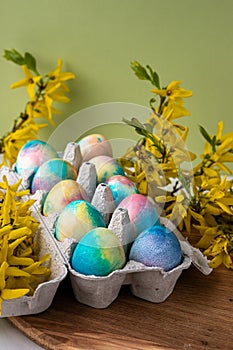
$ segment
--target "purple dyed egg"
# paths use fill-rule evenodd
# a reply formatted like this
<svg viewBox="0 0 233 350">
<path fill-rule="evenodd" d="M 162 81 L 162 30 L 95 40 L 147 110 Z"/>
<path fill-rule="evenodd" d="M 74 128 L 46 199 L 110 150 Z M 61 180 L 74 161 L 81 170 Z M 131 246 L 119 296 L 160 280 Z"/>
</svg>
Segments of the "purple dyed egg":
<svg viewBox="0 0 233 350">
<path fill-rule="evenodd" d="M 132 246 L 130 252 L 129 259 L 140 262 L 147 266 L 162 268 L 165 272 L 171 270 L 177 266 L 182 262 L 182 252 L 181 248 L 180 243 L 175 234 L 168 229 L 163 226 L 159 225 L 155 225 L 144 231 L 137 237 Z"/>
</svg>

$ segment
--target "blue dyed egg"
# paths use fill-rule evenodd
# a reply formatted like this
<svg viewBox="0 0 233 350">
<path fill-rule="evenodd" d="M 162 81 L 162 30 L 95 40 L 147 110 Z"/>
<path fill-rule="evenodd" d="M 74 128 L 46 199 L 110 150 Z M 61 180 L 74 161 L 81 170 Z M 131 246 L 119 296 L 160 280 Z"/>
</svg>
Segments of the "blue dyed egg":
<svg viewBox="0 0 233 350">
<path fill-rule="evenodd" d="M 113 157 L 112 148 L 110 142 L 101 134 L 92 134 L 84 137 L 79 141 L 77 142 L 80 148 L 81 153 L 82 155 L 83 161 L 87 161 L 94 157 L 102 155 Z"/>
<path fill-rule="evenodd" d="M 47 143 L 43 141 L 39 140 L 33 140 L 26 142 L 19 152 L 17 156 L 15 167 L 16 172 L 21 176 L 28 175 L 30 172 L 32 177 L 39 167 L 48 160 L 54 158 L 58 158 L 57 152 Z"/>
<path fill-rule="evenodd" d="M 105 276 L 115 270 L 120 269 L 123 267 L 126 261 L 124 250 L 119 240 L 115 234 L 110 230 L 106 228 L 96 228 L 87 233 L 80 241 L 77 245 L 73 253 L 71 261 L 72 268 L 76 271 L 82 274 L 86 275 Z"/>
<path fill-rule="evenodd" d="M 45 200 L 43 207 L 43 215 L 47 216 L 54 213 L 60 213 L 64 208 L 67 205 L 71 202 L 77 200 L 81 200 L 85 199 L 85 193 L 81 185 L 74 180 L 68 179 L 66 179 L 59 182 L 54 186 L 52 188 L 49 192 Z"/>
<path fill-rule="evenodd" d="M 88 232 L 93 229 L 97 227 L 106 227 L 106 225 L 102 215 L 94 206 L 84 200 L 75 200 L 77 201 L 70 202 L 60 213 L 56 222 L 55 229 L 55 236 L 58 240 L 62 241 L 66 238 L 72 238 L 78 241 Z"/>
<path fill-rule="evenodd" d="M 182 260 L 182 252 L 180 244 L 175 234 L 168 229 L 163 226 L 155 225 L 144 231 L 137 237 L 132 246 L 130 252 L 129 259 L 140 262 L 147 266 L 152 266 L 161 268 L 165 271 L 168 271 L 174 268 L 180 264 Z"/>
<path fill-rule="evenodd" d="M 143 231 L 158 222 L 158 216 L 155 204 L 151 198 L 143 195 L 135 193 L 137 194 L 132 194 L 127 197 L 120 202 L 117 208 L 122 208 L 127 209 L 129 215 L 130 221 L 133 226 L 136 236 Z"/>
<path fill-rule="evenodd" d="M 31 193 L 35 193 L 37 189 L 38 190 L 43 190 L 47 192 L 51 190 L 53 186 L 62 180 L 67 179 L 71 179 L 76 180 L 77 176 L 77 172 L 73 166 L 68 162 L 62 159 L 58 158 L 53 159 L 49 160 L 44 163 L 39 167 L 32 180 L 31 189 Z"/>
<path fill-rule="evenodd" d="M 111 190 L 115 205 L 116 207 L 123 199 L 132 194 L 138 193 L 137 187 L 135 183 L 133 182 L 125 176 L 119 175 L 116 175 L 112 176 L 104 182 L 110 187 Z"/>
<path fill-rule="evenodd" d="M 114 158 L 107 156 L 101 155 L 103 156 L 97 156 L 89 160 L 90 163 L 94 164 L 96 169 L 97 175 L 97 179 L 98 183 L 100 183 L 104 182 L 109 178 L 114 175 L 124 175 L 124 171 L 120 164 Z"/>
</svg>

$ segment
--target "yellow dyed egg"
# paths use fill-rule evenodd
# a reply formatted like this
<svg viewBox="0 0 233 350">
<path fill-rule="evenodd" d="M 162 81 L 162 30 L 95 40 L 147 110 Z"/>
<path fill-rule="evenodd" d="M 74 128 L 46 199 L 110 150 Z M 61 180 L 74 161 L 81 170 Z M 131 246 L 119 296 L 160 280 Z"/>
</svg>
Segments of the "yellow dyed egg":
<svg viewBox="0 0 233 350">
<path fill-rule="evenodd" d="M 55 232 L 55 236 L 57 240 L 62 241 L 66 238 L 71 238 L 78 241 L 88 232 L 94 228 L 99 227 L 106 227 L 104 219 L 101 213 L 92 205 L 84 200 L 76 200 L 69 203 L 60 213 L 56 222 Z"/>
<path fill-rule="evenodd" d="M 97 179 L 98 183 L 100 183 L 104 182 L 112 176 L 117 175 L 124 175 L 124 171 L 120 164 L 117 161 L 117 160 L 111 157 L 107 156 L 97 156 L 89 160 L 89 162 L 95 165 L 97 175 Z"/>
<path fill-rule="evenodd" d="M 70 179 L 66 179 L 57 183 L 49 192 L 45 200 L 43 207 L 43 215 L 47 216 L 54 213 L 60 213 L 65 206 L 71 202 L 75 200 L 80 200 L 85 199 L 85 192 L 79 183 L 78 183 L 74 180 Z"/>
</svg>

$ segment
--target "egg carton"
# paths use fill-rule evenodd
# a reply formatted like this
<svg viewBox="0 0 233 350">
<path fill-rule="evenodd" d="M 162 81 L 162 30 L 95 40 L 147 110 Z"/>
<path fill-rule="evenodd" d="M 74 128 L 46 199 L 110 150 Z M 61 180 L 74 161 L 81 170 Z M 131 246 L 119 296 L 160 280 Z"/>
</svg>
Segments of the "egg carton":
<svg viewBox="0 0 233 350">
<path fill-rule="evenodd" d="M 36 290 L 33 297 L 24 297 L 3 302 L 3 308 L 2 317 L 8 316 L 38 313 L 49 307 L 59 284 L 65 277 L 69 273 L 74 294 L 77 301 L 95 308 L 106 308 L 116 299 L 122 286 L 129 285 L 133 295 L 154 303 L 164 302 L 172 292 L 182 271 L 189 268 L 192 263 L 206 276 L 213 270 L 208 267 L 208 261 L 199 250 L 191 246 L 169 220 L 161 218 L 161 223 L 175 233 L 180 242 L 183 255 L 182 264 L 167 272 L 158 267 L 148 267 L 138 262 L 128 261 L 122 269 L 116 270 L 106 276 L 85 276 L 72 269 L 70 260 L 74 247 L 78 243 L 71 239 L 65 239 L 62 243 L 56 240 L 54 233 L 57 214 L 46 217 L 41 214 L 43 201 L 45 193 L 40 190 L 29 197 L 37 200 L 32 207 L 32 211 L 42 225 L 38 235 L 41 252 L 45 251 L 50 254 L 52 275 L 50 281 L 40 284 Z M 119 208 L 116 211 L 110 189 L 105 183 L 97 186 L 95 166 L 88 162 L 82 162 L 79 150 L 73 143 L 69 143 L 61 156 L 78 169 L 78 176 L 76 181 L 82 186 L 86 194 L 86 199 L 100 211 L 104 218 L 107 226 L 117 235 L 127 253 L 128 244 L 134 239 L 128 235 L 132 232 L 127 210 Z M 13 183 L 20 177 L 15 171 L 4 167 L 1 171 L 6 174 L 9 182 Z M 22 188 L 28 187 L 28 179 L 26 174 L 22 180 Z"/>
<path fill-rule="evenodd" d="M 106 276 L 83 275 L 73 269 L 70 263 L 72 253 L 77 243 L 75 240 L 67 238 L 61 242 L 54 239 L 58 248 L 65 260 L 69 273 L 74 294 L 78 302 L 88 305 L 95 308 L 107 308 L 117 297 L 122 285 L 129 285 L 132 293 L 138 297 L 156 303 L 163 302 L 172 292 L 180 275 L 184 269 L 188 269 L 192 263 L 204 274 L 208 274 L 213 270 L 209 267 L 207 258 L 203 256 L 199 249 L 192 247 L 189 243 L 171 222 L 164 218 L 160 218 L 160 223 L 175 233 L 180 242 L 183 255 L 182 264 L 167 272 L 157 267 L 148 267 L 136 261 L 128 261 L 122 269 L 116 270 Z M 133 230 L 128 215 L 127 210 L 122 208 L 115 208 L 113 199 L 110 188 L 105 184 L 100 184 L 96 186 L 96 173 L 93 164 L 85 162 L 80 166 L 77 180 L 83 187 L 90 201 L 103 216 L 106 222 L 106 226 L 116 234 L 125 250 L 126 254 L 128 246 L 133 240 L 132 234 Z M 47 227 L 49 232 L 54 236 L 56 220 L 58 216 L 55 214 L 43 218 L 44 222 Z M 38 192 L 36 195 L 38 199 L 37 203 L 39 212 L 41 209 Z"/>
</svg>

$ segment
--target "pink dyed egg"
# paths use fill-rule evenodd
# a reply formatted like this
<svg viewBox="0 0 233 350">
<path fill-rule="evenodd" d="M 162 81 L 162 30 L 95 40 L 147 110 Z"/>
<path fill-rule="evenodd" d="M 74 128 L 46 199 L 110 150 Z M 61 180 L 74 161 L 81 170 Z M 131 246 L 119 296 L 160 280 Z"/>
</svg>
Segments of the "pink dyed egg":
<svg viewBox="0 0 233 350">
<path fill-rule="evenodd" d="M 83 138 L 79 141 L 77 142 L 80 147 L 80 149 L 83 159 L 83 161 L 87 161 L 94 157 L 102 155 L 108 156 L 112 157 L 113 153 L 112 152 L 112 148 L 110 142 L 101 134 L 92 134 Z"/>
<path fill-rule="evenodd" d="M 158 216 L 157 211 L 155 205 L 153 201 L 150 197 L 145 196 L 141 194 L 133 194 L 123 199 L 120 203 L 117 208 L 122 208 L 127 209 L 129 216 L 131 224 L 132 223 L 134 230 L 136 236 L 143 231 L 158 222 Z"/>
</svg>

